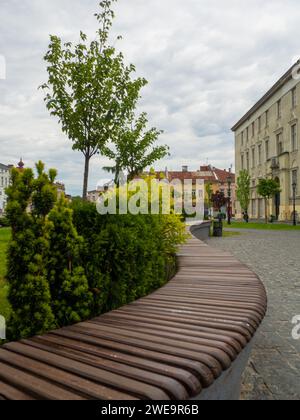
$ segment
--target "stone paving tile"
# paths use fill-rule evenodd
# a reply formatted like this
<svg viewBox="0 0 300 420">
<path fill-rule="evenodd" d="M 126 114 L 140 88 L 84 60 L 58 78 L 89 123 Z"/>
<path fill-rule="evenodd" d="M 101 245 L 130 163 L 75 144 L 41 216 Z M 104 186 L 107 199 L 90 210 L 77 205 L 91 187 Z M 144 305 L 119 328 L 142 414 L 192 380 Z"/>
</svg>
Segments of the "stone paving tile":
<svg viewBox="0 0 300 420">
<path fill-rule="evenodd" d="M 254 349 L 243 379 L 242 400 L 300 400 L 300 340 L 293 340 L 292 335 L 293 324 L 292 320 L 295 315 L 300 315 L 300 231 L 247 231 L 241 230 L 241 235 L 225 238 L 211 238 L 208 245 L 230 251 L 240 260 L 256 272 L 263 282 L 267 290 L 269 303 L 267 315 L 255 338 Z"/>
</svg>

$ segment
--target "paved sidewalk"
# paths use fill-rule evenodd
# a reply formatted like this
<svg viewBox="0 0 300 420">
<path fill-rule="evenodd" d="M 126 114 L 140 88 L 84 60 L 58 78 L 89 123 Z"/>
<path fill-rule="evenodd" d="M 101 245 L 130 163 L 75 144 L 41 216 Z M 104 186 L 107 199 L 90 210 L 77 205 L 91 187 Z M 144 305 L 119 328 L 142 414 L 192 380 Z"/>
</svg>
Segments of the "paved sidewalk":
<svg viewBox="0 0 300 420">
<path fill-rule="evenodd" d="M 300 340 L 296 341 L 292 337 L 292 331 L 294 327 L 292 320 L 296 315 L 300 315 L 300 231 L 248 231 L 240 230 L 242 235 L 219 239 L 215 238 L 209 239 L 209 245 L 230 251 L 239 259 L 259 275 L 267 290 L 269 299 L 268 314 L 255 339 L 254 350 L 248 367 L 245 373 L 241 399 L 252 400 L 295 400 L 300 399 Z"/>
</svg>

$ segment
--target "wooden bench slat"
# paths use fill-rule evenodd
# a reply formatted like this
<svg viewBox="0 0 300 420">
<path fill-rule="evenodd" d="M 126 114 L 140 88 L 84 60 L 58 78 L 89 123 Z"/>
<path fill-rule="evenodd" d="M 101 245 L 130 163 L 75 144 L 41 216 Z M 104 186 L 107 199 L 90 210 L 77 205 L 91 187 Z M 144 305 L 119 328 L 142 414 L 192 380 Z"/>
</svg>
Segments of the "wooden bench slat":
<svg viewBox="0 0 300 420">
<path fill-rule="evenodd" d="M 8 348 L 12 351 L 31 358 L 51 366 L 59 368 L 65 371 L 87 379 L 118 390 L 122 389 L 126 393 L 130 394 L 134 397 L 138 397 L 148 399 L 155 399 L 168 400 L 169 398 L 167 394 L 159 388 L 151 386 L 115 373 L 113 372 L 98 368 L 94 368 L 85 364 L 71 360 L 67 358 L 26 345 L 21 342 L 17 343 L 7 344 Z"/>
<path fill-rule="evenodd" d="M 117 399 L 124 400 L 129 400 L 133 398 L 133 395 L 127 394 L 96 384 L 77 375 L 71 374 L 65 371 L 44 363 L 38 361 L 31 355 L 30 350 L 22 352 L 22 348 L 19 346 L 13 346 L 15 351 L 9 351 L 7 348 L 0 351 L 0 361 L 6 363 L 15 368 L 22 369 L 34 377 L 39 377 L 56 385 L 64 388 L 66 387 L 82 396 L 83 399 L 88 397 L 90 399 L 113 400 Z"/>
<path fill-rule="evenodd" d="M 133 356 L 127 353 L 89 344 L 78 341 L 49 334 L 41 337 L 35 337 L 30 340 L 32 346 L 34 343 L 51 345 L 53 349 L 63 350 L 68 349 L 70 353 L 70 357 L 81 357 L 86 355 L 90 355 L 95 357 L 97 361 L 101 358 L 120 362 L 129 366 L 137 367 L 148 372 L 153 372 L 173 378 L 184 385 L 192 395 L 198 395 L 202 388 L 200 382 L 194 374 L 178 366 L 175 367 L 170 364 L 162 363 L 147 358 L 143 358 L 137 355 Z"/>
<path fill-rule="evenodd" d="M 148 399 L 156 400 L 169 399 L 187 399 L 195 397 L 205 388 L 211 385 L 232 363 L 254 335 L 266 312 L 267 301 L 265 289 L 258 277 L 248 268 L 234 258 L 230 253 L 213 249 L 192 237 L 181 249 L 178 254 L 179 271 L 169 283 L 149 296 L 89 321 L 55 331 L 43 336 L 4 345 L 0 350 L 0 399 Z"/>
</svg>

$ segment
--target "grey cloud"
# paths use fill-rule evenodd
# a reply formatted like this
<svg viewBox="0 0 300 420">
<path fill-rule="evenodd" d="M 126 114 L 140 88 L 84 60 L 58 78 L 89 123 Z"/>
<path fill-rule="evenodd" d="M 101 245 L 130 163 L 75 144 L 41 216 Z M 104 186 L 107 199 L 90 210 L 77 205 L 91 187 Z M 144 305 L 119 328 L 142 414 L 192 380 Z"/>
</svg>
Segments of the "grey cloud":
<svg viewBox="0 0 300 420">
<path fill-rule="evenodd" d="M 215 165 L 224 168 L 234 162 L 233 137 L 230 128 L 291 64 L 293 59 L 299 54 L 298 32 L 300 13 L 299 2 L 295 0 L 226 0 L 188 0 L 184 2 L 177 0 L 119 0 L 116 10 L 113 39 L 120 33 L 125 38 L 116 44 L 125 54 L 127 61 L 136 64 L 138 74 L 146 77 L 150 83 L 144 90 L 140 108 L 149 112 L 150 122 L 165 131 L 160 140 L 171 147 L 171 157 L 157 165 L 161 168 L 177 169 L 184 163 L 195 169 L 207 160 Z M 97 26 L 93 14 L 97 10 L 98 0 L 9 0 L 0 0 L 0 55 L 5 55 L 7 62 L 7 81 L 0 81 L 0 161 L 4 163 L 16 163 L 21 155 L 29 166 L 41 158 L 50 166 L 58 167 L 60 179 L 65 182 L 69 192 L 76 194 L 81 192 L 83 164 L 81 154 L 71 151 L 71 143 L 61 132 L 56 120 L 49 117 L 43 103 L 43 94 L 36 89 L 47 78 L 43 56 L 47 49 L 50 33 L 57 34 L 68 40 L 77 41 L 80 29 L 93 36 Z M 108 178 L 101 168 L 110 162 L 97 156 L 91 164 L 90 188 L 94 188 L 100 177 Z"/>
</svg>

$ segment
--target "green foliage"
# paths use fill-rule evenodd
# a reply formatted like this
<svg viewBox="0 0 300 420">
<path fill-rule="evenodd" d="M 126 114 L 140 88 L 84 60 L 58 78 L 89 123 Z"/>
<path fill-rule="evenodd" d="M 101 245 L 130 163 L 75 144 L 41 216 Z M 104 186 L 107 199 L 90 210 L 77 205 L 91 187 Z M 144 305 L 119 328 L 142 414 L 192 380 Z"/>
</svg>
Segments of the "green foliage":
<svg viewBox="0 0 300 420">
<path fill-rule="evenodd" d="M 279 184 L 276 180 L 272 179 L 260 179 L 257 187 L 257 191 L 260 196 L 264 198 L 270 199 L 274 197 L 276 194 L 281 192 L 280 186 Z"/>
<path fill-rule="evenodd" d="M 151 292 L 164 284 L 175 273 L 175 253 L 178 245 L 184 242 L 186 238 L 184 225 L 178 216 L 172 215 L 116 215 L 99 216 L 94 205 L 78 201 L 73 203 L 74 217 L 74 222 L 80 235 L 85 238 L 86 246 L 84 259 L 86 274 L 94 294 L 94 313 L 99 314 L 119 307 Z"/>
<path fill-rule="evenodd" d="M 52 329 L 72 324 L 121 306 L 149 293 L 164 284 L 175 273 L 175 254 L 178 245 L 186 240 L 185 226 L 176 215 L 113 215 L 99 216 L 96 206 L 78 199 L 73 202 L 71 208 L 63 196 L 58 201 L 55 185 L 56 171 L 51 170 L 46 174 L 43 162 L 36 164 L 37 177 L 30 168 L 24 171 L 12 170 L 12 182 L 7 191 L 8 198 L 7 217 L 11 226 L 12 237 L 8 249 L 7 279 L 9 286 L 8 300 L 11 306 L 11 314 L 8 324 L 8 339 L 17 339 L 44 333 Z"/>
<path fill-rule="evenodd" d="M 43 333 L 45 331 L 55 327 L 55 321 L 51 307 L 51 298 L 49 285 L 46 276 L 45 261 L 48 250 L 48 242 L 44 234 L 44 210 L 48 201 L 48 187 L 46 193 L 46 203 L 43 204 L 43 188 L 37 189 L 41 202 L 34 210 L 34 217 L 27 210 L 31 203 L 31 199 L 35 187 L 42 184 L 41 177 L 45 185 L 51 187 L 49 179 L 42 171 L 42 167 L 39 162 L 38 167 L 38 177 L 36 181 L 31 170 L 27 169 L 22 173 L 15 169 L 12 172 L 12 181 L 10 186 L 7 190 L 8 202 L 6 210 L 8 219 L 12 227 L 12 239 L 9 245 L 7 277 L 9 284 L 9 292 L 8 296 L 12 311 L 8 325 L 9 329 L 8 334 L 11 339 L 15 339 Z"/>
<path fill-rule="evenodd" d="M 141 78 L 131 79 L 135 69 L 134 65 L 125 66 L 123 54 L 116 52 L 115 47 L 109 45 L 108 38 L 114 15 L 112 8 L 113 1 L 100 1 L 100 12 L 96 16 L 100 27 L 93 41 L 89 42 L 86 34 L 80 32 L 80 42 L 74 46 L 71 42 L 63 43 L 59 36 L 51 36 L 49 49 L 45 57 L 49 77 L 47 83 L 41 87 L 46 91 L 45 101 L 50 114 L 58 118 L 63 130 L 73 143 L 73 149 L 82 152 L 85 158 L 85 167 L 83 189 L 83 198 L 86 198 L 87 190 L 90 159 L 95 155 L 102 152 L 104 145 L 116 138 L 119 130 L 135 108 L 139 97 L 141 88 L 147 84 L 146 80 Z"/>
<path fill-rule="evenodd" d="M 128 172 L 128 179 L 131 180 L 136 176 L 142 173 L 144 169 L 159 160 L 165 157 L 168 153 L 169 148 L 166 146 L 154 146 L 159 136 L 163 132 L 153 128 L 147 131 L 147 125 L 148 121 L 146 113 L 142 113 L 136 120 L 133 111 L 128 117 L 124 125 L 119 128 L 117 137 L 115 139 L 113 149 L 108 147 L 104 148 L 104 152 L 107 157 L 116 162 L 116 166 L 111 168 L 118 178 L 119 172 L 125 170 Z"/>
<path fill-rule="evenodd" d="M 205 203 L 208 208 L 210 208 L 211 207 L 213 203 L 212 202 L 213 190 L 212 185 L 213 184 L 209 183 L 205 185 Z"/>
<path fill-rule="evenodd" d="M 61 197 L 49 214 L 47 226 L 49 238 L 49 248 L 47 270 L 50 287 L 52 302 L 52 309 L 58 324 L 64 326 L 89 318 L 92 301 L 92 295 L 89 290 L 88 282 L 85 276 L 83 268 L 80 264 L 81 256 L 80 252 L 83 245 L 83 239 L 78 234 L 73 224 L 72 213 L 64 197 Z"/>
<path fill-rule="evenodd" d="M 272 198 L 277 194 L 281 192 L 280 186 L 278 182 L 276 180 L 272 179 L 260 179 L 257 188 L 257 192 L 259 195 L 265 199 L 265 219 L 267 224 L 268 222 L 268 201 Z"/>
<path fill-rule="evenodd" d="M 8 227 L 10 226 L 9 221 L 7 218 L 8 217 L 3 216 L 1 217 L 0 218 L 0 229 L 1 227 L 3 228 Z"/>
<path fill-rule="evenodd" d="M 250 202 L 250 183 L 251 181 L 250 176 L 247 170 L 242 170 L 244 171 L 241 171 L 237 180 L 237 198 L 240 204 L 242 210 L 247 214 L 248 210 Z"/>
<path fill-rule="evenodd" d="M 8 319 L 10 311 L 9 303 L 7 299 L 8 289 L 8 285 L 5 279 L 6 275 L 6 256 L 8 244 L 11 237 L 11 228 L 0 228 L 0 314 Z"/>
<path fill-rule="evenodd" d="M 32 170 L 27 169 L 22 172 L 15 169 L 12 172 L 12 181 L 7 191 L 8 200 L 7 209 L 7 217 L 12 228 L 12 237 L 8 250 L 7 278 L 9 285 L 8 298 L 12 309 L 8 327 L 9 339 L 16 339 L 43 333 L 48 330 L 87 318 L 90 314 L 89 308 L 91 299 L 83 269 L 79 264 L 80 245 L 83 240 L 77 234 L 72 221 L 72 213 L 63 197 L 56 204 L 57 194 L 54 184 L 56 171 L 52 170 L 45 172 L 43 162 L 36 164 L 37 177 L 35 178 Z"/>
</svg>

